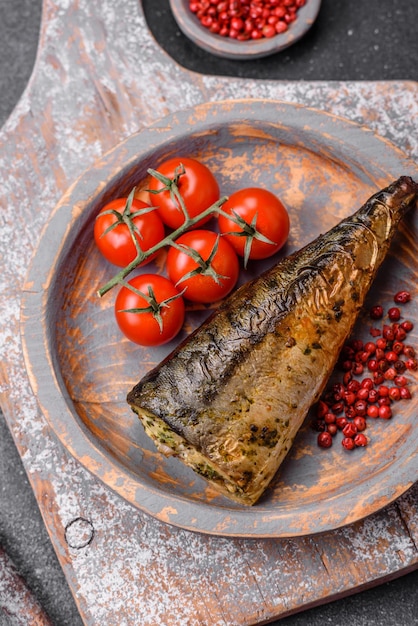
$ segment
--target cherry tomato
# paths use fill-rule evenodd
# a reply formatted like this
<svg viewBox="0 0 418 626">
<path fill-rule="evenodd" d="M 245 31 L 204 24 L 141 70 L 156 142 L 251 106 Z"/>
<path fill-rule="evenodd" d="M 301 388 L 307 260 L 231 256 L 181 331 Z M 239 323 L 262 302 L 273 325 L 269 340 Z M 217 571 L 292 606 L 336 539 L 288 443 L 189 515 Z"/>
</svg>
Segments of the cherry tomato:
<svg viewBox="0 0 418 626">
<path fill-rule="evenodd" d="M 193 158 L 173 158 L 162 163 L 156 171 L 171 180 L 176 179 L 179 191 L 190 217 L 196 217 L 218 200 L 220 196 L 218 183 L 209 169 L 203 164 Z M 169 190 L 157 192 L 165 187 L 164 183 L 152 176 L 150 181 L 149 188 L 153 201 L 157 207 L 162 221 L 172 229 L 178 229 L 185 221 L 183 212 L 177 203 L 173 201 Z M 195 228 L 200 226 L 211 218 L 208 216 L 195 225 Z"/>
<path fill-rule="evenodd" d="M 237 281 L 239 273 L 239 262 L 234 249 L 225 238 L 218 235 L 214 231 L 202 230 L 191 230 L 180 236 L 176 241 L 177 245 L 186 246 L 196 252 L 202 258 L 196 260 L 185 252 L 171 246 L 168 252 L 166 265 L 168 274 L 173 283 L 180 289 L 186 288 L 184 297 L 191 301 L 203 303 L 212 303 L 225 297 L 234 287 Z M 186 277 L 197 268 L 199 272 L 189 277 Z"/>
<path fill-rule="evenodd" d="M 133 291 L 124 285 L 118 293 L 115 302 L 115 314 L 118 325 L 123 334 L 131 341 L 143 346 L 156 346 L 166 343 L 175 337 L 181 329 L 184 321 L 185 313 L 184 301 L 179 291 L 170 280 L 162 276 L 154 274 L 143 274 L 134 277 L 127 283 L 137 291 Z M 146 309 L 142 312 L 133 312 L 137 309 Z"/>
<path fill-rule="evenodd" d="M 137 252 L 127 223 L 123 221 L 124 211 L 126 215 L 128 198 L 123 197 L 114 200 L 105 205 L 98 214 L 94 227 L 94 238 L 97 246 L 104 257 L 111 263 L 120 267 L 125 267 L 136 258 Z M 164 238 L 164 226 L 156 209 L 152 208 L 147 212 L 143 212 L 150 206 L 141 200 L 133 198 L 129 213 L 136 230 L 135 236 L 142 250 L 146 251 L 151 248 Z M 149 262 L 154 256 L 150 256 L 140 264 L 144 265 Z"/>
<path fill-rule="evenodd" d="M 289 217 L 286 209 L 280 200 L 270 191 L 258 188 L 245 188 L 232 194 L 222 207 L 223 211 L 230 215 L 236 215 L 246 222 L 249 238 L 246 251 L 246 243 L 247 237 L 228 234 L 224 235 L 235 249 L 240 256 L 252 259 L 263 259 L 271 256 L 281 249 L 287 240 L 290 226 Z M 244 227 L 220 214 L 218 218 L 220 233 L 244 233 Z M 256 233 L 253 237 L 254 229 L 272 243 L 258 239 Z"/>
</svg>

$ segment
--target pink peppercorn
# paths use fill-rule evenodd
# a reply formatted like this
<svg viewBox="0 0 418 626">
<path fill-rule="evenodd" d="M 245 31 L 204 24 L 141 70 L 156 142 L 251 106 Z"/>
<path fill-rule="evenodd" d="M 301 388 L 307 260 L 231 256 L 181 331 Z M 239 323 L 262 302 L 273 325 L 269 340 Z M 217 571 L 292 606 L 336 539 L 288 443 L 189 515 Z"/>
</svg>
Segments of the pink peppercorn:
<svg viewBox="0 0 418 626">
<path fill-rule="evenodd" d="M 410 301 L 411 300 L 411 296 L 409 292 L 404 290 L 397 292 L 394 297 L 394 301 L 395 303 L 404 304 Z"/>
<path fill-rule="evenodd" d="M 411 399 L 412 395 L 408 387 L 400 387 L 399 389 L 400 391 L 401 399 Z"/>
<path fill-rule="evenodd" d="M 370 354 L 374 354 L 376 350 L 376 344 L 372 342 L 367 342 L 364 346 L 364 350 Z"/>
<path fill-rule="evenodd" d="M 392 416 L 392 404 L 400 400 L 411 398 L 411 392 L 404 372 L 418 370 L 418 361 L 413 347 L 404 343 L 406 336 L 415 327 L 409 319 L 400 323 L 401 311 L 400 307 L 391 307 L 387 314 L 391 323 L 382 323 L 381 328 L 371 328 L 370 332 L 377 341 L 363 341 L 359 339 L 350 339 L 342 348 L 338 367 L 342 370 L 342 382 L 333 383 L 326 391 L 323 397 L 326 401 L 323 410 L 331 412 L 325 420 L 321 420 L 325 431 L 334 438 L 340 429 L 343 435 L 342 444 L 347 450 L 368 445 L 369 440 L 363 433 L 367 426 L 367 418 L 391 420 Z M 370 316 L 380 320 L 384 315 L 383 307 L 378 305 L 370 309 Z M 395 302 L 399 304 L 410 300 L 410 293 L 395 296 Z M 362 379 L 364 368 L 364 363 L 371 374 Z M 339 416 L 343 412 L 344 417 Z"/>
<path fill-rule="evenodd" d="M 396 401 L 400 400 L 401 396 L 400 389 L 397 387 L 392 387 L 389 391 L 389 396 L 392 401 Z"/>
<path fill-rule="evenodd" d="M 368 440 L 366 436 L 364 434 L 360 433 L 355 436 L 354 441 L 355 446 L 360 447 L 364 447 L 368 444 Z"/>
<path fill-rule="evenodd" d="M 367 388 L 363 387 L 359 389 L 359 390 L 357 393 L 357 398 L 358 400 L 367 401 L 369 396 L 369 391 Z"/>
<path fill-rule="evenodd" d="M 329 448 L 332 444 L 332 437 L 330 433 L 326 431 L 320 433 L 317 438 L 318 445 L 323 448 Z"/>
<path fill-rule="evenodd" d="M 382 406 L 380 406 L 378 410 L 379 418 L 384 419 L 390 419 L 392 416 L 392 411 L 390 407 L 391 406 L 384 405 Z"/>
<path fill-rule="evenodd" d="M 365 390 L 369 390 L 373 389 L 374 385 L 373 381 L 371 378 L 367 377 L 363 379 L 363 380 L 361 383 L 361 387 L 367 389 Z"/>
<path fill-rule="evenodd" d="M 336 432 L 337 434 L 338 429 L 335 423 L 330 423 L 332 424 L 328 424 L 326 430 L 332 435 L 330 436 L 335 436 Z"/>
<path fill-rule="evenodd" d="M 341 441 L 342 445 L 345 449 L 350 450 L 354 449 L 355 446 L 354 439 L 350 437 L 346 437 Z"/>
<path fill-rule="evenodd" d="M 373 319 L 377 320 L 382 318 L 383 316 L 383 307 L 380 305 L 374 305 L 370 310 L 370 315 L 371 319 Z"/>
<path fill-rule="evenodd" d="M 326 415 L 325 413 L 324 420 L 326 424 L 328 424 L 335 423 L 336 419 L 336 417 L 334 413 L 327 413 Z"/>
<path fill-rule="evenodd" d="M 379 408 L 375 405 L 371 404 L 373 405 L 369 405 L 367 412 L 368 417 L 374 418 L 378 418 L 379 416 Z"/>
<path fill-rule="evenodd" d="M 356 416 L 358 417 L 354 418 L 353 422 L 356 427 L 358 432 L 361 432 L 365 430 L 367 426 L 367 423 L 363 416 Z"/>
<path fill-rule="evenodd" d="M 362 416 L 366 415 L 367 409 L 367 402 L 364 400 L 359 400 L 355 402 L 354 406 L 355 412 L 357 416 Z"/>
<path fill-rule="evenodd" d="M 297 19 L 297 12 L 304 5 L 306 0 L 259 0 L 250 2 L 249 0 L 232 0 L 228 1 L 210 0 L 189 0 L 189 7 L 203 27 L 220 36 L 227 37 L 239 41 L 254 40 L 273 37 L 286 31 L 291 23 Z"/>
<path fill-rule="evenodd" d="M 343 430 L 345 426 L 349 423 L 347 419 L 348 418 L 342 417 L 336 419 L 336 423 L 337 427 L 341 430 Z"/>
<path fill-rule="evenodd" d="M 416 354 L 415 350 L 412 346 L 408 345 L 405 345 L 403 349 L 403 355 L 408 358 L 414 358 Z"/>
<path fill-rule="evenodd" d="M 406 321 L 402 322 L 401 327 L 406 333 L 410 333 L 411 331 L 414 327 L 413 323 L 409 320 L 404 320 Z"/>
<path fill-rule="evenodd" d="M 406 369 L 411 370 L 409 371 L 414 371 L 418 369 L 418 363 L 417 359 L 413 358 L 408 358 L 405 362 Z"/>
<path fill-rule="evenodd" d="M 400 319 L 401 315 L 400 309 L 397 307 L 393 307 L 388 310 L 388 316 L 391 321 L 396 321 Z"/>
<path fill-rule="evenodd" d="M 354 437 L 357 433 L 357 428 L 354 423 L 348 423 L 343 429 L 343 435 L 346 437 Z"/>
</svg>

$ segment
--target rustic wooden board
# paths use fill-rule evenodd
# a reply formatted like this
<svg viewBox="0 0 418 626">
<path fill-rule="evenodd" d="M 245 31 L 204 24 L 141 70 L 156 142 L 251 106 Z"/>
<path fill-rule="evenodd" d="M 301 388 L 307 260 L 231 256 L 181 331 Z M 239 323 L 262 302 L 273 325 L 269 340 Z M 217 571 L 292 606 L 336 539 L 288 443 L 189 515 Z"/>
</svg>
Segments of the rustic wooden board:
<svg viewBox="0 0 418 626">
<path fill-rule="evenodd" d="M 287 83 L 226 79 L 190 74 L 171 61 L 157 46 L 146 26 L 140 4 L 133 0 L 118 2 L 117 19 L 113 0 L 81 0 L 77 3 L 45 0 L 40 46 L 34 74 L 28 88 L 0 135 L 1 203 L 2 207 L 1 238 L 2 265 L 1 394 L 2 407 L 27 471 L 49 533 L 85 623 L 95 625 L 128 623 L 176 625 L 259 624 L 377 583 L 418 567 L 418 493 L 416 485 L 390 506 L 358 523 L 322 535 L 283 539 L 247 539 L 209 536 L 175 528 L 142 513 L 108 489 L 75 461 L 56 439 L 38 406 L 26 374 L 19 331 L 21 292 L 30 259 L 39 242 L 42 229 L 60 197 L 79 175 L 119 141 L 169 113 L 207 101 L 251 97 L 283 100 L 319 108 L 370 126 L 416 160 L 418 154 L 417 125 L 417 86 L 413 83 Z"/>
</svg>

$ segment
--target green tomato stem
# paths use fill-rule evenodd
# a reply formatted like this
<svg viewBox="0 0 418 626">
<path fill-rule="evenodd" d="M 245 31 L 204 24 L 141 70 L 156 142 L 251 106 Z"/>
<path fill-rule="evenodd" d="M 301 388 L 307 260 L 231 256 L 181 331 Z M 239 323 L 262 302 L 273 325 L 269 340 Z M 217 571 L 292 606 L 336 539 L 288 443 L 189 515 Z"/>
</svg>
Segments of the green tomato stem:
<svg viewBox="0 0 418 626">
<path fill-rule="evenodd" d="M 137 255 L 127 266 L 122 269 L 115 275 L 102 287 L 97 292 L 98 296 L 102 297 L 114 287 L 118 284 L 122 284 L 125 278 L 141 263 L 152 255 L 169 245 L 182 234 L 201 220 L 210 215 L 218 213 L 222 204 L 224 204 L 228 198 L 225 195 L 207 209 L 192 219 L 186 211 L 184 223 L 174 231 L 170 233 L 163 239 L 145 252 L 141 250 L 137 241 L 136 237 L 134 238 L 136 243 Z"/>
</svg>

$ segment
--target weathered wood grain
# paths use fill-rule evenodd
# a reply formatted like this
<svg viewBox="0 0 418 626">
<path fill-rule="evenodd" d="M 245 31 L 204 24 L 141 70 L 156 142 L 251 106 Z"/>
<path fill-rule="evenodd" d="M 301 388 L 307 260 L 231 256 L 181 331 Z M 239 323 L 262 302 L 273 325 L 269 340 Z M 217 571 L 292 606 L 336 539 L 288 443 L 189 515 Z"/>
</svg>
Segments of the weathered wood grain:
<svg viewBox="0 0 418 626">
<path fill-rule="evenodd" d="M 160 50 L 149 33 L 139 2 L 124 0 L 116 4 L 111 0 L 81 0 L 75 4 L 62 0 L 45 0 L 40 46 L 32 81 L 0 135 L 1 208 L 0 240 L 2 260 L 0 354 L 1 400 L 3 409 L 29 477 L 49 533 L 85 623 L 90 624 L 196 625 L 259 624 L 377 583 L 417 567 L 418 521 L 416 484 L 392 505 L 360 522 L 323 535 L 283 539 L 245 539 L 204 535 L 174 528 L 143 513 L 105 487 L 71 457 L 52 432 L 38 407 L 26 374 L 19 332 L 21 293 L 31 255 L 38 246 L 42 230 L 62 194 L 82 173 L 118 142 L 166 115 L 204 102 L 245 97 L 283 100 L 321 109 L 366 125 L 392 141 L 415 160 L 418 155 L 418 128 L 417 86 L 413 83 L 286 83 L 199 76 L 181 69 Z"/>
</svg>

